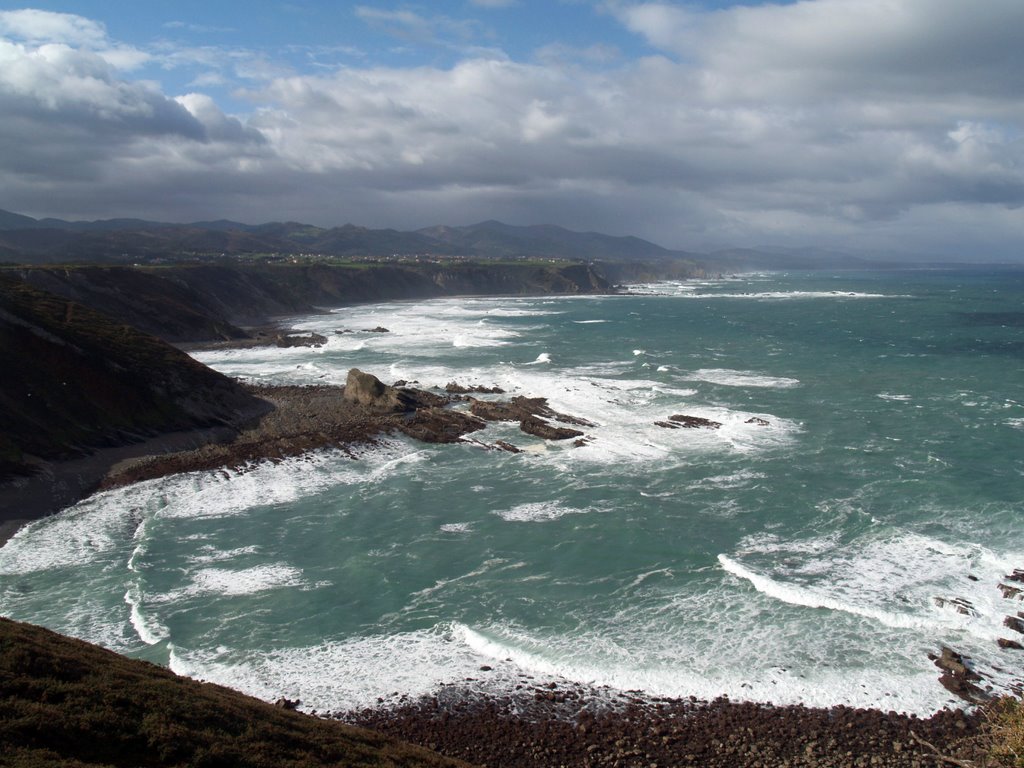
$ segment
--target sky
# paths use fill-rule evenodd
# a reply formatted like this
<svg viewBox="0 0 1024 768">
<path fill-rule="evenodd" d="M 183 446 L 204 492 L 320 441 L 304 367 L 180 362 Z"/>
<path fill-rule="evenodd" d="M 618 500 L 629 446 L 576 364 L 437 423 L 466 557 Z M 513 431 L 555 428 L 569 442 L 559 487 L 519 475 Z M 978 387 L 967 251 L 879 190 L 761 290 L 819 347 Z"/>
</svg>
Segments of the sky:
<svg viewBox="0 0 1024 768">
<path fill-rule="evenodd" d="M 180 222 L 226 218 L 252 223 L 294 220 L 325 226 L 346 224 L 411 229 L 439 224 L 463 225 L 489 219 L 644 237 L 667 247 L 701 252 L 726 247 L 810 247 L 966 261 L 1024 261 L 1024 1 L 1015 0 L 801 0 L 793 2 L 586 0 L 448 0 L 428 3 L 235 0 L 87 0 L 13 5 L 0 0 L 0 210 L 73 219 L 131 217 Z"/>
</svg>

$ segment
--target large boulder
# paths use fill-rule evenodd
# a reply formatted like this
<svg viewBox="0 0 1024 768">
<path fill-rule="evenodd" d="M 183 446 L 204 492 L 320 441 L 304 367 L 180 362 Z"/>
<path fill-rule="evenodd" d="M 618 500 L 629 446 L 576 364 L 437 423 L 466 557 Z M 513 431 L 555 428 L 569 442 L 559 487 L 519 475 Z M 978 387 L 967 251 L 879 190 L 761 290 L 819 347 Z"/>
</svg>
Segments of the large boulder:
<svg viewBox="0 0 1024 768">
<path fill-rule="evenodd" d="M 420 390 L 408 388 L 399 388 L 386 385 L 373 375 L 353 367 L 348 374 L 343 396 L 344 400 L 382 413 L 396 413 L 416 411 L 421 408 L 432 408 L 444 406 L 449 401 L 445 397 Z"/>
</svg>

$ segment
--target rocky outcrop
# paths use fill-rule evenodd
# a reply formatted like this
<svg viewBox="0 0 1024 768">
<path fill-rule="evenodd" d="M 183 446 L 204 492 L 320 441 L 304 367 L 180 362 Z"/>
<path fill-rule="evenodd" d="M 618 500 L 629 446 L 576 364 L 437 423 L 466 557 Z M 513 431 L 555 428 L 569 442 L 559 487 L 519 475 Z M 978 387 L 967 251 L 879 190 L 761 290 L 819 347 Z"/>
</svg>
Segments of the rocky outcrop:
<svg viewBox="0 0 1024 768">
<path fill-rule="evenodd" d="M 275 339 L 275 345 L 280 348 L 311 347 L 317 348 L 322 346 L 327 343 L 327 338 L 321 334 L 313 333 L 307 334 L 278 334 Z"/>
<path fill-rule="evenodd" d="M 985 691 L 977 684 L 983 678 L 966 664 L 963 656 L 950 648 L 943 646 L 940 655 L 928 655 L 943 672 L 939 679 L 940 683 L 949 691 L 964 700 L 974 704 L 980 704 L 991 700 L 992 696 Z"/>
<path fill-rule="evenodd" d="M 1019 600 L 1024 599 L 1024 588 L 1015 587 L 1005 584 L 999 584 L 998 588 L 1001 592 L 1004 598 L 1009 599 L 1015 599 Z"/>
<path fill-rule="evenodd" d="M 971 602 L 963 598 L 952 598 L 934 597 L 933 600 L 936 605 L 941 608 L 949 608 L 963 615 L 974 616 L 979 615 Z"/>
<path fill-rule="evenodd" d="M 365 407 L 378 413 L 403 413 L 425 408 L 439 408 L 449 403 L 447 398 L 421 390 L 403 387 L 388 386 L 372 375 L 354 368 L 349 371 L 344 389 L 343 398 L 348 402 Z"/>
<path fill-rule="evenodd" d="M 465 435 L 485 428 L 487 422 L 465 413 L 437 407 L 418 408 L 410 417 L 395 423 L 397 429 L 412 438 L 430 443 L 458 443 Z"/>
<path fill-rule="evenodd" d="M 490 421 L 518 421 L 522 432 L 548 440 L 563 440 L 582 437 L 584 432 L 571 428 L 554 426 L 548 422 L 553 421 L 576 426 L 593 426 L 593 422 L 555 411 L 548 406 L 546 397 L 530 398 L 522 396 L 515 396 L 508 402 L 487 401 L 474 399 L 471 404 L 471 411 L 475 416 Z"/>
<path fill-rule="evenodd" d="M 683 428 L 692 429 L 696 428 L 713 429 L 718 429 L 722 427 L 723 423 L 700 417 L 677 414 L 669 417 L 670 421 L 662 421 L 654 422 L 657 426 L 674 429 Z"/>
<path fill-rule="evenodd" d="M 471 406 L 471 410 L 474 415 L 489 421 L 521 421 L 528 418 L 537 417 L 577 426 L 594 426 L 592 422 L 566 414 L 555 411 L 548 406 L 546 397 L 530 398 L 522 396 L 515 396 L 508 402 L 473 400 Z"/>
<path fill-rule="evenodd" d="M 451 381 L 445 387 L 445 391 L 451 394 L 468 394 L 472 393 L 487 394 L 502 394 L 506 391 L 496 386 L 488 387 L 482 385 L 464 386 L 455 381 Z"/>
<path fill-rule="evenodd" d="M 569 428 L 556 427 L 541 419 L 533 416 L 528 416 L 520 421 L 520 429 L 525 433 L 548 440 L 563 440 L 581 437 L 585 434 L 581 431 Z"/>
<path fill-rule="evenodd" d="M 770 422 L 768 420 L 758 417 L 752 417 L 743 423 L 748 424 L 759 426 L 770 426 Z"/>
</svg>

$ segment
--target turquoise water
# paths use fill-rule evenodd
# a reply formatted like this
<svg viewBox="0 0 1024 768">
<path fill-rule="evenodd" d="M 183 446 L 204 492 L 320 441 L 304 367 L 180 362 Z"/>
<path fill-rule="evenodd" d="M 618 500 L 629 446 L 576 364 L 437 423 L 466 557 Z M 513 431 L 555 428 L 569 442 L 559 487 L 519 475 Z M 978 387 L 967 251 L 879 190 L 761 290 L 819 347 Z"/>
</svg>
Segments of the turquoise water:
<svg viewBox="0 0 1024 768">
<path fill-rule="evenodd" d="M 594 421 L 586 447 L 543 442 L 502 424 L 472 436 L 485 442 L 506 439 L 527 451 L 516 456 L 465 445 L 431 446 L 396 437 L 353 458 L 336 451 L 232 472 L 180 475 L 98 495 L 22 531 L 0 550 L 0 611 L 267 698 L 300 698 L 311 710 L 356 707 L 474 677 L 473 686 L 501 692 L 526 674 L 667 695 L 873 706 L 925 714 L 953 702 L 926 655 L 945 643 L 969 655 L 1003 690 L 1023 676 L 1019 652 L 998 649 L 995 639 L 1014 635 L 1001 621 L 1024 604 L 1003 598 L 996 585 L 1012 568 L 1024 568 L 1024 272 L 905 272 L 757 274 L 728 280 L 636 286 L 634 296 L 455 299 L 346 308 L 296 322 L 330 337 L 326 347 L 203 352 L 199 359 L 228 374 L 271 383 L 343 383 L 350 366 L 429 388 L 455 380 L 549 399 L 554 408 Z M 679 413 L 719 420 L 719 430 L 666 430 L 653 423 Z M 958 598 L 971 602 L 966 616 L 944 601 Z M 381 324 L 389 334 L 362 332 Z"/>
</svg>

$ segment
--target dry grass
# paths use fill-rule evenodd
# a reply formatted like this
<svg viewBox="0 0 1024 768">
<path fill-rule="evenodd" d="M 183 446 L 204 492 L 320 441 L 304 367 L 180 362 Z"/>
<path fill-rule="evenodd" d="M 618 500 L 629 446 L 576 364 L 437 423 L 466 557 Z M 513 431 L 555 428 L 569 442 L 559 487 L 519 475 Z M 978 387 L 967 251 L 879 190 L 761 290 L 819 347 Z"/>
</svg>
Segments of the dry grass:
<svg viewBox="0 0 1024 768">
<path fill-rule="evenodd" d="M 991 707 L 990 714 L 989 736 L 991 740 L 990 755 L 997 765 L 1009 768 L 1024 768 L 1024 703 L 1019 699 L 1005 697 Z"/>
</svg>

